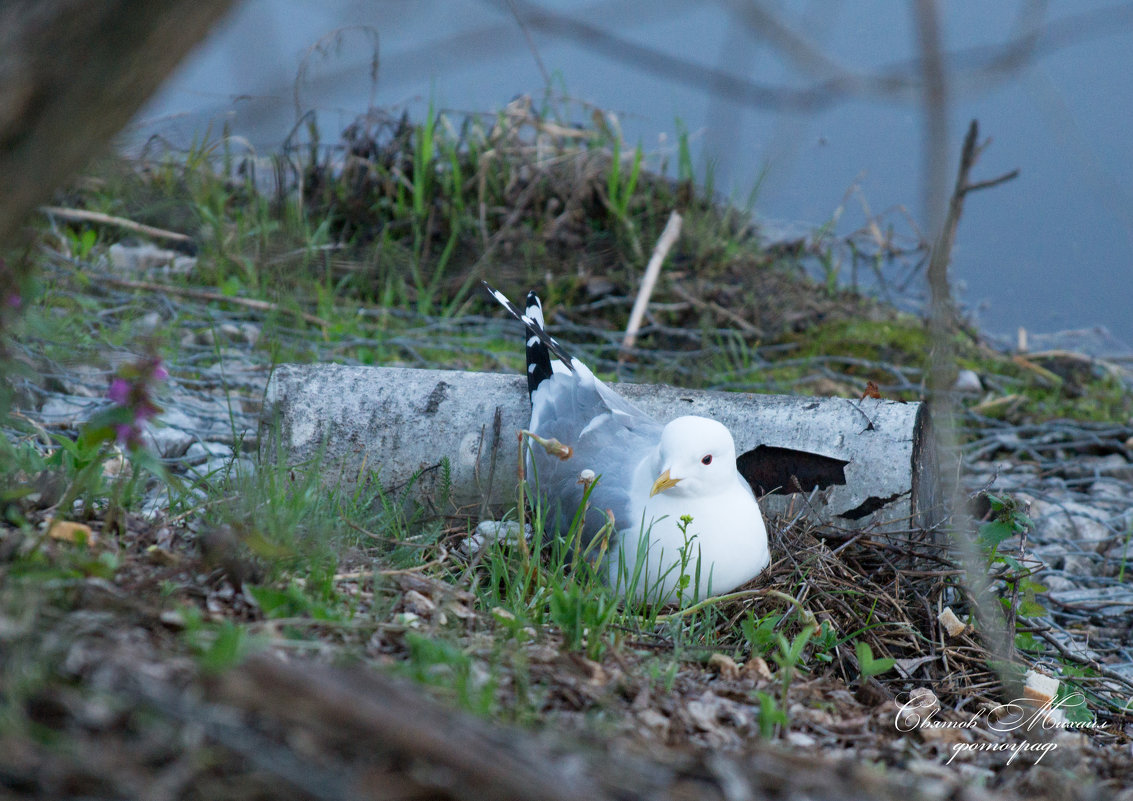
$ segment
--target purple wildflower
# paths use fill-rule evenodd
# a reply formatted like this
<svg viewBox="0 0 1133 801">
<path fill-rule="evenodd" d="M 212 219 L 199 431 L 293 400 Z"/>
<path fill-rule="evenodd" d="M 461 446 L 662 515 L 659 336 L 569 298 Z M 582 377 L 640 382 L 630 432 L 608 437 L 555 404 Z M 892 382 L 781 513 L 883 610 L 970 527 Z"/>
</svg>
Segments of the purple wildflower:
<svg viewBox="0 0 1133 801">
<path fill-rule="evenodd" d="M 20 294 L 16 292 L 11 292 L 5 299 L 5 304 L 8 308 L 17 309 L 22 305 L 22 298 Z"/>
<path fill-rule="evenodd" d="M 153 418 L 160 412 L 159 408 L 144 398 L 134 408 L 134 415 L 135 423 L 141 422 Z"/>
<path fill-rule="evenodd" d="M 157 416 L 163 410 L 153 400 L 151 395 L 154 384 L 169 377 L 168 371 L 162 366 L 160 358 L 154 356 L 134 364 L 123 366 L 118 377 L 112 380 L 107 395 L 114 404 L 127 410 L 130 414 L 130 422 L 115 424 L 114 429 L 117 441 L 132 448 L 141 447 L 143 426 L 145 422 Z"/>
<path fill-rule="evenodd" d="M 111 383 L 108 393 L 108 398 L 115 403 L 119 405 L 126 405 L 129 398 L 131 386 L 124 378 L 115 378 Z"/>
<path fill-rule="evenodd" d="M 132 444 L 136 440 L 137 434 L 134 425 L 125 423 L 115 425 L 116 438 L 119 444 L 128 445 Z"/>
</svg>

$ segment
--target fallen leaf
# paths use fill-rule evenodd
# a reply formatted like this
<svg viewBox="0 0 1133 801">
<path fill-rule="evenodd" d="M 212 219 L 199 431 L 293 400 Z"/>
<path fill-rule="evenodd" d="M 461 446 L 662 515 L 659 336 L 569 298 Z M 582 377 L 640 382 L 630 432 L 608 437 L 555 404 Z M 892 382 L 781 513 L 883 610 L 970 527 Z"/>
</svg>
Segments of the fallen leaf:
<svg viewBox="0 0 1133 801">
<path fill-rule="evenodd" d="M 861 399 L 869 398 L 878 399 L 882 397 L 878 386 L 874 381 L 869 380 L 863 393 Z"/>
<path fill-rule="evenodd" d="M 713 653 L 709 658 L 708 663 L 708 667 L 714 670 L 719 674 L 721 678 L 728 680 L 734 680 L 738 678 L 740 674 L 740 669 L 736 662 L 730 657 L 721 653 Z"/>
<path fill-rule="evenodd" d="M 601 664 L 576 653 L 570 653 L 566 655 L 566 662 L 571 665 L 588 680 L 591 684 L 601 685 L 606 683 L 607 679 L 607 675 Z"/>
<path fill-rule="evenodd" d="M 90 527 L 84 524 L 66 521 L 53 521 L 47 533 L 49 538 L 61 541 L 92 546 L 97 543 L 97 538 Z"/>
<path fill-rule="evenodd" d="M 431 599 L 419 592 L 411 589 L 405 592 L 401 598 L 403 611 L 414 614 L 421 618 L 426 619 L 431 618 L 436 608 L 436 603 Z"/>
<path fill-rule="evenodd" d="M 745 677 L 753 679 L 757 681 L 770 681 L 772 678 L 772 674 L 766 661 L 761 657 L 756 656 L 748 660 L 742 668 L 742 672 Z"/>
</svg>

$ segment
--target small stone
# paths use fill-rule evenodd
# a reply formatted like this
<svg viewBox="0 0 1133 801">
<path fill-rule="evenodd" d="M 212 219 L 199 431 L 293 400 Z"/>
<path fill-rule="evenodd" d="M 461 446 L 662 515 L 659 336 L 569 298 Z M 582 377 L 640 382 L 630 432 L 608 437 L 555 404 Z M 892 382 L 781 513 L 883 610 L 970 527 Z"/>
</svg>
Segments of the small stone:
<svg viewBox="0 0 1133 801">
<path fill-rule="evenodd" d="M 1129 494 L 1128 487 L 1125 483 L 1114 478 L 1102 478 L 1093 482 L 1090 486 L 1090 494 L 1098 498 L 1105 499 L 1124 500 L 1128 498 Z"/>
<path fill-rule="evenodd" d="M 43 423 L 61 427 L 75 427 L 89 419 L 94 412 L 105 405 L 102 400 L 73 397 L 62 398 L 56 397 L 47 400 L 40 409 L 40 419 Z"/>
<path fill-rule="evenodd" d="M 107 250 L 111 267 L 120 273 L 152 275 L 186 275 L 194 269 L 198 259 L 181 254 L 176 251 L 164 249 L 151 244 L 131 245 L 116 243 Z"/>
<path fill-rule="evenodd" d="M 149 312 L 137 321 L 138 333 L 143 335 L 152 334 L 158 329 L 162 321 L 161 315 L 156 312 Z"/>
<path fill-rule="evenodd" d="M 983 392 L 983 387 L 980 379 L 977 373 L 969 369 L 961 369 L 958 373 L 953 389 L 955 392 L 977 394 Z"/>
<path fill-rule="evenodd" d="M 222 443 L 197 441 L 191 444 L 185 454 L 185 461 L 190 464 L 200 464 L 211 458 L 218 459 L 232 458 L 234 451 L 230 446 Z"/>
<path fill-rule="evenodd" d="M 718 718 L 719 704 L 715 698 L 707 698 L 703 696 L 700 700 L 693 700 L 686 703 L 685 710 L 689 722 L 704 731 L 712 731 L 719 727 Z"/>
<path fill-rule="evenodd" d="M 158 420 L 166 425 L 192 432 L 199 431 L 207 427 L 199 417 L 190 414 L 184 411 L 176 405 L 172 405 L 164 410 L 159 416 Z"/>
<path fill-rule="evenodd" d="M 243 340 L 243 333 L 241 328 L 239 325 L 231 323 L 224 323 L 219 326 L 217 330 L 220 335 L 231 341 L 239 339 Z"/>
<path fill-rule="evenodd" d="M 1078 585 L 1069 579 L 1062 576 L 1044 574 L 1042 577 L 1042 583 L 1046 588 L 1048 592 L 1053 592 L 1078 589 Z"/>
<path fill-rule="evenodd" d="M 192 475 L 215 482 L 224 481 L 232 481 L 253 476 L 255 472 L 255 464 L 248 459 L 242 457 L 238 458 L 219 457 L 210 459 L 199 466 L 190 466 L 188 472 Z"/>
<path fill-rule="evenodd" d="M 1079 513 L 1068 513 L 1068 511 L 1058 512 L 1037 519 L 1037 532 L 1041 540 L 1076 542 L 1084 545 L 1093 545 L 1110 540 L 1116 534 L 1107 525 L 1099 521 L 1095 516 L 1101 516 L 1100 512 L 1091 509 L 1087 510 L 1091 516 Z M 1081 507 L 1081 504 L 1072 504 L 1076 507 Z"/>
<path fill-rule="evenodd" d="M 178 553 L 168 550 L 157 545 L 151 545 L 147 547 L 145 552 L 147 557 L 152 563 L 164 566 L 173 566 L 181 563 L 183 559 Z"/>
<path fill-rule="evenodd" d="M 159 615 L 159 619 L 162 624 L 170 628 L 177 629 L 182 629 L 185 625 L 185 619 L 181 612 L 174 610 L 164 610 Z"/>
<path fill-rule="evenodd" d="M 57 378 L 66 393 L 73 396 L 105 400 L 111 377 L 108 371 L 89 365 L 69 366 L 65 374 Z"/>
<path fill-rule="evenodd" d="M 1120 453 L 1113 453 L 1087 462 L 1086 467 L 1095 469 L 1099 474 L 1121 479 L 1133 479 L 1133 466 Z"/>
<path fill-rule="evenodd" d="M 243 339 L 248 344 L 255 347 L 260 339 L 262 334 L 261 327 L 253 323 L 243 323 L 241 326 Z"/>
<path fill-rule="evenodd" d="M 109 479 L 126 478 L 132 476 L 132 468 L 129 462 L 121 448 L 115 446 L 110 457 L 105 460 L 102 465 L 102 476 Z"/>
<path fill-rule="evenodd" d="M 509 545 L 517 544 L 519 540 L 519 524 L 515 521 L 501 521 L 485 520 L 478 523 L 474 533 L 465 539 L 463 546 L 465 551 L 470 554 L 476 554 L 489 545 L 498 542 Z M 529 523 L 525 528 L 525 533 L 528 540 L 533 536 L 533 531 Z"/>
<path fill-rule="evenodd" d="M 1071 553 L 1065 557 L 1063 565 L 1063 572 L 1069 576 L 1081 576 L 1086 577 L 1096 575 L 1098 567 L 1095 561 L 1085 554 Z"/>
<path fill-rule="evenodd" d="M 156 426 L 146 423 L 142 433 L 142 444 L 162 458 L 176 458 L 183 455 L 194 440 L 194 436 L 176 427 L 164 426 Z"/>
<path fill-rule="evenodd" d="M 452 614 L 456 617 L 462 620 L 475 619 L 475 612 L 464 604 L 456 601 L 452 601 L 445 604 L 444 609 Z"/>
<path fill-rule="evenodd" d="M 670 726 L 670 719 L 658 711 L 649 707 L 637 713 L 637 719 L 645 729 L 652 732 L 659 738 L 663 739 L 667 737 Z"/>
</svg>

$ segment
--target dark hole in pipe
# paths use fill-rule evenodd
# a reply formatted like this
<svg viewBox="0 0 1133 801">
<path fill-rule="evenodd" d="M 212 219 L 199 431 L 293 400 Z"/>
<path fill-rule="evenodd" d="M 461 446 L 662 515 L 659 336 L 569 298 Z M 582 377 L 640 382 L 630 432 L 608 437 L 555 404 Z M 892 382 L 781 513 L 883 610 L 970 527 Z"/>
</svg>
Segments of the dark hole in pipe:
<svg viewBox="0 0 1133 801">
<path fill-rule="evenodd" d="M 809 492 L 816 488 L 822 489 L 834 485 L 846 485 L 845 468 L 848 461 L 804 451 L 767 445 L 761 445 L 740 455 L 737 459 L 737 468 L 758 495 L 775 494 L 792 494 L 800 491 Z"/>
</svg>

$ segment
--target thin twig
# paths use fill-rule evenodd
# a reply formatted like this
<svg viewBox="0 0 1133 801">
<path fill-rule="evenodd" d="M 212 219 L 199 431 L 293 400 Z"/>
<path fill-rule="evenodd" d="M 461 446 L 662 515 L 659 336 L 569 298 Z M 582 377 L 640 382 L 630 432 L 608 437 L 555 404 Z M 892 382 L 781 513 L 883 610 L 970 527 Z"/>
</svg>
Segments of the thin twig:
<svg viewBox="0 0 1133 801">
<path fill-rule="evenodd" d="M 803 622 L 808 625 L 814 623 L 814 615 L 802 605 L 798 599 L 786 593 L 770 588 L 758 588 L 750 590 L 744 590 L 707 598 L 691 606 L 672 613 L 656 615 L 655 620 L 659 622 L 678 619 L 701 610 L 708 606 L 748 597 L 771 596 L 787 602 L 796 607 Z"/>
<path fill-rule="evenodd" d="M 764 332 L 736 313 L 714 302 L 701 299 L 693 295 L 682 287 L 674 283 L 671 288 L 673 293 L 695 307 L 710 311 L 735 325 L 746 333 L 759 338 L 766 336 Z"/>
<path fill-rule="evenodd" d="M 266 312 L 278 312 L 299 317 L 305 321 L 326 330 L 330 325 L 329 321 L 303 311 L 290 309 L 271 302 L 254 299 L 226 296 L 216 292 L 120 278 L 104 275 L 99 278 L 103 282 L 117 287 L 178 295 L 208 301 L 227 303 Z"/>
<path fill-rule="evenodd" d="M 963 189 L 964 194 L 996 186 L 1014 179 L 1020 174 L 1020 169 L 1014 169 L 1009 172 L 995 178 L 968 184 Z"/>
<path fill-rule="evenodd" d="M 525 38 L 527 44 L 542 77 L 545 88 L 550 89 L 551 85 L 551 77 L 543 61 L 528 27 L 522 16 L 519 13 L 515 6 L 514 0 L 507 0 L 510 9 Z"/>
<path fill-rule="evenodd" d="M 194 240 L 187 235 L 143 224 L 124 218 L 87 210 L 50 206 L 39 207 L 43 213 L 74 222 L 89 222 L 113 226 L 146 236 L 175 242 L 190 243 Z"/>
<path fill-rule="evenodd" d="M 622 354 L 618 361 L 623 361 L 629 350 L 633 348 L 639 330 L 650 298 L 657 282 L 662 264 L 672 246 L 679 237 L 683 220 L 680 214 L 674 210 L 671 214 L 650 258 L 638 293 L 633 306 L 622 345 Z"/>
</svg>

